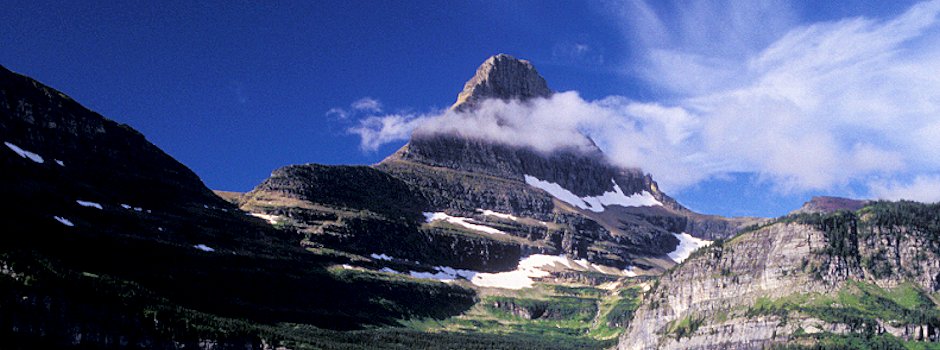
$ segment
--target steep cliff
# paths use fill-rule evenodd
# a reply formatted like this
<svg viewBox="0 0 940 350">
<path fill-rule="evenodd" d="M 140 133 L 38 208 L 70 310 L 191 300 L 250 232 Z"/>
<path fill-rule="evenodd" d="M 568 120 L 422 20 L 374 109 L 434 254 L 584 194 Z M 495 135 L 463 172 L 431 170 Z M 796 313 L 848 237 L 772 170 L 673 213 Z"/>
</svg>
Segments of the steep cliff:
<svg viewBox="0 0 940 350">
<path fill-rule="evenodd" d="M 537 72 L 532 64 L 525 60 L 520 60 L 505 54 L 498 54 L 487 59 L 477 70 L 475 74 L 465 85 L 451 109 L 456 110 L 473 109 L 480 101 L 491 98 L 507 100 L 512 99 L 527 99 L 539 97 L 549 97 L 552 93 L 544 78 Z"/>
<path fill-rule="evenodd" d="M 905 342 L 935 342 L 939 340 L 940 314 L 936 297 L 940 287 L 940 206 L 906 202 L 875 202 L 855 212 L 801 214 L 783 218 L 702 250 L 664 275 L 648 294 L 647 301 L 620 340 L 619 349 L 753 349 L 772 345 L 839 347 L 872 346 L 886 348 L 902 347 Z"/>
</svg>

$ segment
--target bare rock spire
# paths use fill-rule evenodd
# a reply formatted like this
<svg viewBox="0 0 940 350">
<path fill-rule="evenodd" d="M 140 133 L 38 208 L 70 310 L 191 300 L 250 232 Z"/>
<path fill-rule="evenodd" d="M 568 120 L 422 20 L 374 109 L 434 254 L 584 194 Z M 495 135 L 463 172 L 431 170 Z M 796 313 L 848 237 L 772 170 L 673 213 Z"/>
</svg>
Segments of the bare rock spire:
<svg viewBox="0 0 940 350">
<path fill-rule="evenodd" d="M 516 99 L 524 100 L 539 97 L 549 97 L 553 93 L 544 80 L 529 61 L 517 59 L 509 55 L 499 54 L 489 58 L 477 69 L 476 73 L 465 85 L 463 91 L 459 94 L 456 102 L 450 109 L 457 110 L 464 110 L 472 108 L 482 100 L 490 98 L 497 98 L 505 100 Z"/>
</svg>

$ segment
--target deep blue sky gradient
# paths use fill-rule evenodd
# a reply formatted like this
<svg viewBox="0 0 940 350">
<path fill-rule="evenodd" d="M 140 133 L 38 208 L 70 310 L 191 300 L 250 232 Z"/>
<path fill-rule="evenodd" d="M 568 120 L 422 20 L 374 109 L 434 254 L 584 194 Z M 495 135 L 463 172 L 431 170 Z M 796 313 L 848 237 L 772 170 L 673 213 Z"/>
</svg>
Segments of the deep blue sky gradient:
<svg viewBox="0 0 940 350">
<path fill-rule="evenodd" d="M 379 161 L 402 143 L 387 145 L 375 152 L 361 152 L 358 137 L 345 131 L 353 122 L 326 115 L 327 111 L 367 96 L 383 102 L 386 111 L 428 111 L 450 105 L 476 67 L 491 54 L 508 53 L 533 62 L 555 91 L 578 90 L 587 101 L 615 94 L 646 102 L 666 98 L 624 69 L 637 53 L 604 2 L 569 1 L 99 1 L 7 0 L 0 15 L 0 64 L 59 89 L 91 109 L 143 132 L 148 139 L 194 170 L 213 189 L 248 191 L 280 166 L 299 163 L 368 164 Z M 682 202 L 702 212 L 732 215 L 780 215 L 798 206 L 813 193 L 767 196 L 768 185 L 748 174 L 734 174 L 727 179 L 709 181 L 674 195 Z M 896 15 L 911 3 L 870 1 L 846 3 L 810 1 L 799 7 L 801 20 L 812 21 L 862 15 L 877 17 Z M 574 57 L 559 50 L 572 43 L 589 44 L 592 50 L 588 57 Z"/>
</svg>

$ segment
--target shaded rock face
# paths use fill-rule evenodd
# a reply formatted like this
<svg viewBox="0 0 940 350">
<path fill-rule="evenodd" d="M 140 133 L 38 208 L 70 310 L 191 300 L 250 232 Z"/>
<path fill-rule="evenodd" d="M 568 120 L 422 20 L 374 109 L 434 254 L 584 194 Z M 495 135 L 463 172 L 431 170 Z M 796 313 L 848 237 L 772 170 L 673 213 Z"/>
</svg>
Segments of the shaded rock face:
<svg viewBox="0 0 940 350">
<path fill-rule="evenodd" d="M 662 277 L 619 342 L 619 349 L 682 349 L 761 348 L 777 343 L 788 343 L 807 333 L 860 334 L 890 334 L 901 339 L 913 341 L 931 341 L 940 326 L 936 302 L 929 296 L 940 290 L 938 283 L 940 267 L 940 227 L 930 223 L 938 219 L 938 206 L 909 203 L 876 203 L 855 213 L 811 214 L 786 219 L 705 249 Z M 857 295 L 860 300 L 870 300 L 872 311 L 859 311 L 846 304 L 844 295 Z M 909 300 L 920 300 L 921 305 L 903 306 L 885 296 L 906 291 Z"/>
<path fill-rule="evenodd" d="M 473 108 L 480 101 L 491 98 L 507 100 L 512 99 L 524 100 L 537 97 L 549 97 L 552 93 L 543 77 L 537 72 L 532 64 L 525 60 L 521 60 L 505 54 L 499 54 L 489 58 L 479 67 L 476 73 L 465 85 L 463 91 L 459 94 L 456 102 L 450 109 L 457 110 L 465 110 Z"/>
<path fill-rule="evenodd" d="M 322 204 L 346 208 L 360 209 L 388 215 L 392 217 L 403 217 L 416 220 L 420 218 L 422 210 L 428 206 L 425 198 L 406 183 L 383 172 L 367 166 L 329 166 L 314 164 L 285 166 L 274 171 L 271 176 L 255 188 L 253 192 L 279 193 L 285 196 L 302 200 L 311 200 Z M 254 193 L 249 193 L 246 197 L 251 197 Z"/>
<path fill-rule="evenodd" d="M 612 180 L 619 179 L 618 183 L 625 193 L 630 194 L 645 190 L 649 191 L 653 185 L 651 178 L 637 169 L 622 169 L 610 165 L 601 151 L 596 147 L 589 152 L 576 149 L 560 150 L 547 154 L 536 151 L 530 148 L 492 143 L 487 141 L 468 139 L 450 135 L 415 135 L 405 147 L 389 157 L 386 161 L 402 160 L 420 163 L 425 165 L 487 175 L 524 182 L 524 175 L 530 175 L 542 180 L 556 183 L 580 196 L 596 196 L 613 189 Z"/>
<path fill-rule="evenodd" d="M 0 248 L 0 337 L 24 348 L 115 347 L 179 348 L 207 342 L 220 346 L 257 347 L 259 338 L 254 332 L 225 337 L 222 323 L 205 324 L 203 316 L 248 319 L 254 322 L 298 322 L 324 327 L 349 328 L 420 314 L 441 318 L 462 312 L 473 303 L 473 291 L 445 285 L 417 290 L 402 282 L 390 288 L 389 282 L 365 278 L 353 282 L 335 277 L 325 269 L 333 260 L 304 251 L 296 236 L 248 215 L 210 191 L 192 171 L 146 140 L 140 133 L 89 110 L 65 95 L 34 80 L 0 67 L 0 188 L 5 204 L 0 216 L 3 225 Z M 421 292 L 421 304 L 393 308 L 368 300 L 384 298 L 405 306 Z"/>
<path fill-rule="evenodd" d="M 0 67 L 0 135 L 0 141 L 11 143 L 44 157 L 44 164 L 22 163 L 21 159 L 4 146 L 2 152 L 5 169 L 21 169 L 26 164 L 31 166 L 14 173 L 31 172 L 37 176 L 34 181 L 57 181 L 50 176 L 70 177 L 76 180 L 62 182 L 81 183 L 90 188 L 113 188 L 114 199 L 124 203 L 153 206 L 166 202 L 180 201 L 221 204 L 194 173 L 149 142 L 139 133 L 126 125 L 116 123 L 86 109 L 62 93 Z M 84 196 L 87 200 L 101 200 L 91 192 Z M 37 167 L 51 170 L 46 174 L 39 174 Z M 59 166 L 55 160 L 63 161 L 64 166 Z"/>
</svg>

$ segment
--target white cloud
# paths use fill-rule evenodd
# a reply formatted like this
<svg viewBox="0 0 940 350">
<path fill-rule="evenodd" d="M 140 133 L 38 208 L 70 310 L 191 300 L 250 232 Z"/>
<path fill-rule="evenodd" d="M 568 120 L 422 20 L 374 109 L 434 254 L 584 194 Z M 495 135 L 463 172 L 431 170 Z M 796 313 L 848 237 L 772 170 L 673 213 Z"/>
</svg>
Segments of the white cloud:
<svg viewBox="0 0 940 350">
<path fill-rule="evenodd" d="M 545 152 L 564 147 L 582 148 L 591 146 L 591 142 L 579 129 L 603 121 L 606 111 L 599 107 L 585 102 L 575 92 L 557 93 L 551 99 L 536 99 L 528 102 L 492 100 L 487 100 L 472 112 L 456 112 L 452 111 L 430 118 L 417 129 L 416 133 L 446 133 L 455 134 L 470 138 L 485 139 L 508 144 L 528 146 Z"/>
<path fill-rule="evenodd" d="M 360 148 L 366 151 L 374 151 L 384 144 L 408 138 L 416 127 L 427 120 L 428 117 L 422 116 L 393 114 L 384 116 L 374 116 L 368 117 L 359 121 L 359 125 L 348 129 L 348 132 L 359 135 L 361 139 Z"/>
<path fill-rule="evenodd" d="M 335 107 L 328 110 L 325 115 L 329 117 L 334 117 L 340 120 L 346 120 L 352 117 L 371 116 L 377 113 L 382 113 L 382 105 L 379 100 L 368 97 L 363 97 L 351 103 L 349 108 L 339 107 Z"/>
<path fill-rule="evenodd" d="M 641 76 L 654 84 L 676 92 L 697 94 L 738 82 L 744 78 L 736 69 L 745 57 L 761 50 L 792 27 L 796 22 L 795 12 L 786 1 L 768 0 L 727 0 L 721 1 L 699 0 L 675 2 L 634 0 L 609 6 L 622 22 L 625 36 L 634 44 L 635 55 L 642 61 L 638 63 L 631 61 L 624 71 Z"/>
<path fill-rule="evenodd" d="M 351 106 L 353 109 L 361 111 L 377 113 L 382 111 L 382 104 L 378 100 L 368 97 L 364 97 L 352 103 Z"/>
<path fill-rule="evenodd" d="M 632 68 L 654 85 L 665 87 L 672 95 L 673 107 L 689 115 L 685 123 L 698 124 L 685 131 L 684 154 L 699 153 L 691 171 L 713 175 L 733 171 L 758 173 L 784 191 L 824 190 L 866 181 L 869 177 L 919 173 L 940 170 L 940 155 L 933 156 L 940 142 L 940 64 L 940 47 L 936 38 L 940 1 L 919 3 L 897 17 L 888 19 L 854 18 L 796 26 L 786 3 L 775 2 L 727 1 L 717 5 L 700 3 L 681 7 L 676 17 L 647 13 L 651 7 L 641 2 L 646 10 L 624 16 L 626 31 L 644 36 L 644 32 L 633 29 L 639 24 L 653 23 L 670 29 L 649 34 L 650 38 L 638 40 L 648 59 L 638 68 Z M 660 179 L 676 174 L 652 172 Z M 658 18 L 677 18 L 671 24 Z M 642 164 L 651 171 L 657 164 Z M 761 12 L 770 16 L 747 16 Z M 689 182 L 666 180 L 680 184 Z"/>
<path fill-rule="evenodd" d="M 683 109 L 652 104 L 640 104 L 621 97 L 612 97 L 597 101 L 585 101 L 575 92 L 563 92 L 546 99 L 536 99 L 524 102 L 516 101 L 486 100 L 472 112 L 445 111 L 421 115 L 392 115 L 366 118 L 349 131 L 361 136 L 361 147 L 365 150 L 376 150 L 381 144 L 409 139 L 412 133 L 421 134 L 445 133 L 527 147 L 546 152 L 562 148 L 587 150 L 593 147 L 592 139 L 611 156 L 613 163 L 628 167 L 642 166 L 653 174 L 668 173 L 675 175 L 663 177 L 668 185 L 683 186 L 698 182 L 710 173 L 697 171 L 708 166 L 701 163 L 700 157 L 688 143 L 698 137 L 693 133 L 697 127 L 696 121 Z"/>
<path fill-rule="evenodd" d="M 882 181 L 877 181 L 870 184 L 871 191 L 874 198 L 890 200 L 910 200 L 928 203 L 932 203 L 940 201 L 940 176 L 934 175 L 919 175 L 912 181 L 908 183 L 904 183 L 897 181 L 886 182 Z"/>
<path fill-rule="evenodd" d="M 330 109 L 325 113 L 326 116 L 330 116 L 335 117 L 341 120 L 346 120 L 349 116 L 349 112 L 342 108 L 335 107 Z"/>
</svg>

